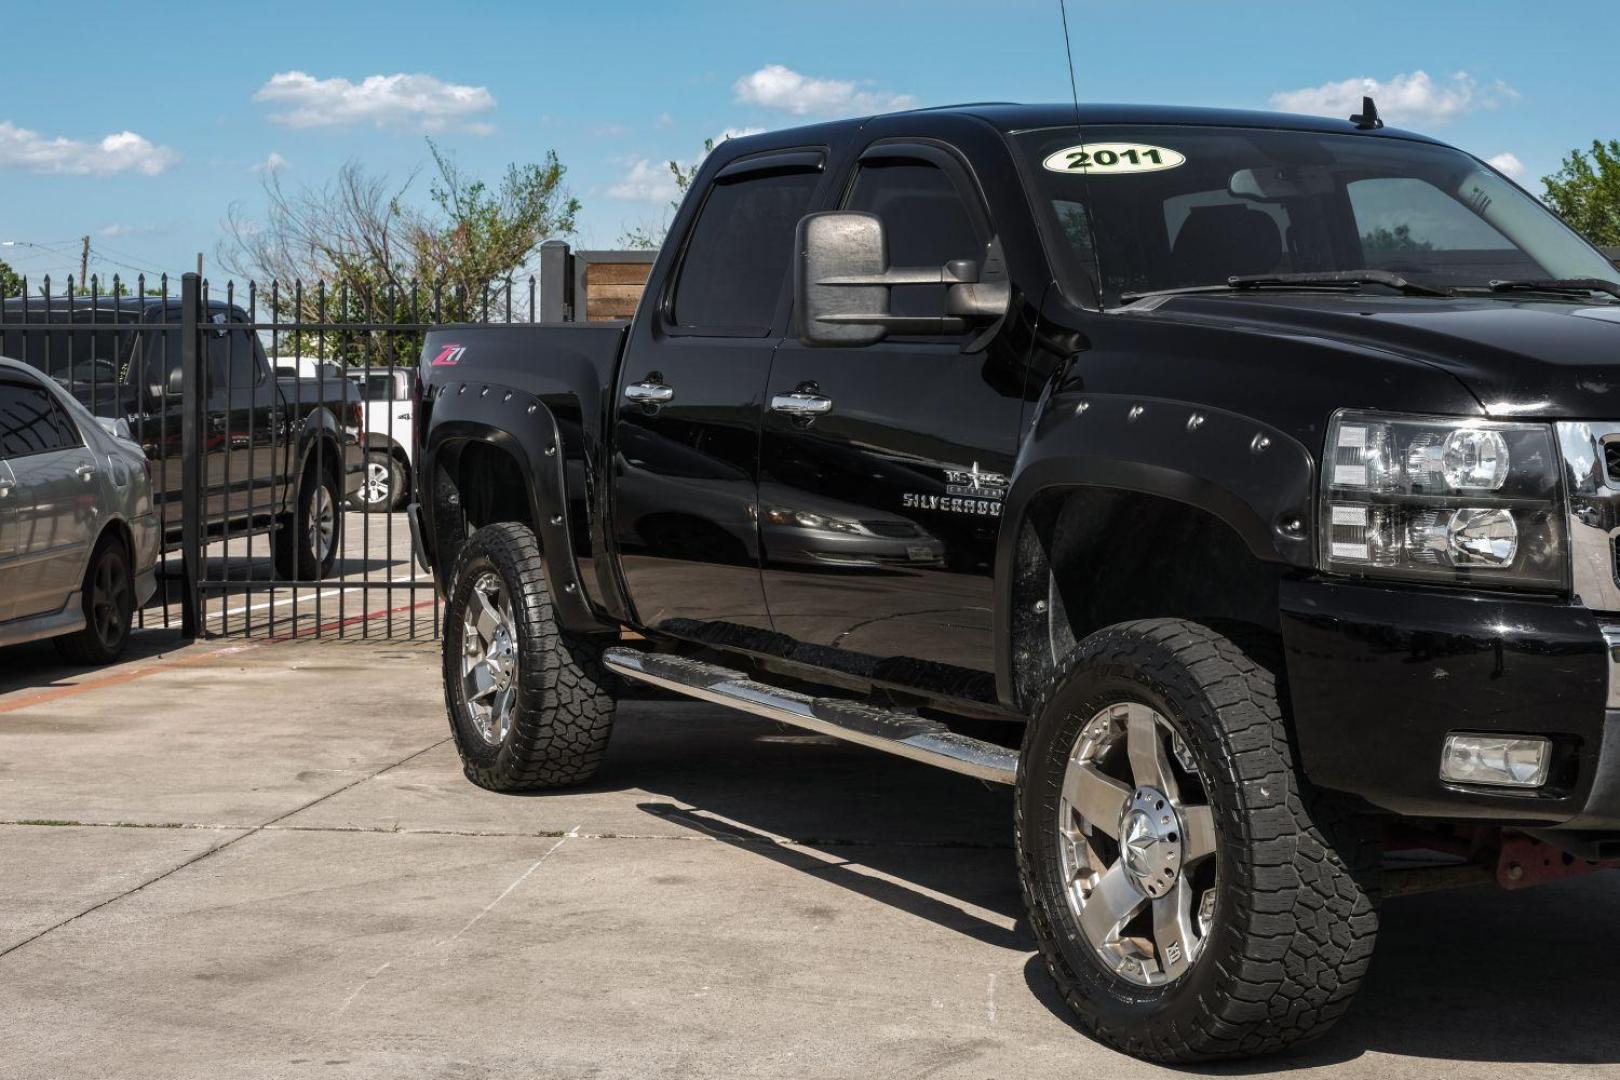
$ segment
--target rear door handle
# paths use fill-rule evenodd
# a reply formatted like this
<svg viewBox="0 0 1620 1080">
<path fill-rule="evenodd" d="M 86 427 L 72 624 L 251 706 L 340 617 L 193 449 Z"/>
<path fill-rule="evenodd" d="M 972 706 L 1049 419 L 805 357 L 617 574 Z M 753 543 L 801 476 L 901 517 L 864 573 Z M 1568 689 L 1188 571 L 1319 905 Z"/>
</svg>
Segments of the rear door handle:
<svg viewBox="0 0 1620 1080">
<path fill-rule="evenodd" d="M 797 417 L 811 417 L 828 413 L 833 409 L 833 400 L 819 394 L 800 392 L 774 395 L 771 402 L 771 410 Z"/>
<path fill-rule="evenodd" d="M 94 478 L 97 471 L 94 465 L 87 464 L 81 464 L 74 469 L 75 474 L 84 481 L 88 482 Z"/>
<path fill-rule="evenodd" d="M 645 381 L 627 385 L 624 390 L 624 396 L 627 400 L 641 404 L 660 404 L 672 400 L 675 393 L 674 388 L 658 382 Z"/>
</svg>

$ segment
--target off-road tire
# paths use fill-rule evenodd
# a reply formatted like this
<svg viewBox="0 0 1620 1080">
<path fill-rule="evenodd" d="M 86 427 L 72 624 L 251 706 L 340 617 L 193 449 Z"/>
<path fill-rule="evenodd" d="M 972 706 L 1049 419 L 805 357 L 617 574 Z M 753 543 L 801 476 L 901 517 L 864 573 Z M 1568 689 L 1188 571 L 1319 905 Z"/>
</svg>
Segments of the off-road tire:
<svg viewBox="0 0 1620 1080">
<path fill-rule="evenodd" d="M 449 575 L 443 633 L 443 677 L 449 722 L 468 780 L 493 791 L 512 792 L 571 786 L 589 781 L 598 769 L 610 738 L 616 703 L 610 688 L 614 679 L 601 662 L 603 640 L 568 633 L 559 626 L 552 606 L 538 541 L 530 529 L 518 523 L 501 523 L 481 528 L 462 545 Z M 485 742 L 470 717 L 462 682 L 463 619 L 475 582 L 488 571 L 498 575 L 512 604 L 517 652 L 517 695 L 510 729 L 498 747 Z"/>
<path fill-rule="evenodd" d="M 273 557 L 276 574 L 286 580 L 309 581 L 323 580 L 330 577 L 342 544 L 345 500 L 330 469 L 318 469 L 312 460 L 305 469 L 299 485 L 293 511 L 282 516 L 274 535 Z M 335 510 L 335 530 L 329 550 L 322 559 L 309 541 L 309 517 L 314 511 L 313 496 L 318 486 L 324 488 Z"/>
<path fill-rule="evenodd" d="M 85 665 L 104 665 L 116 661 L 124 651 L 131 628 L 134 606 L 134 577 L 127 548 L 120 537 L 105 534 L 99 541 L 88 563 L 82 589 L 82 602 L 86 623 L 82 630 L 53 639 L 53 644 L 60 655 L 68 662 Z M 98 618 L 96 588 L 98 580 L 109 586 L 111 594 L 106 600 L 115 606 L 110 619 Z"/>
<path fill-rule="evenodd" d="M 1261 661 L 1262 648 L 1245 649 L 1205 626 L 1180 620 L 1149 620 L 1113 625 L 1083 640 L 1042 695 L 1026 732 L 1019 768 L 1015 828 L 1021 883 L 1032 927 L 1048 971 L 1084 1029 L 1105 1043 L 1142 1058 L 1175 1064 L 1280 1051 L 1325 1032 L 1345 1011 L 1368 968 L 1376 936 L 1377 843 L 1366 821 L 1341 797 L 1315 790 L 1300 774 L 1279 699 L 1276 660 Z M 1200 955 L 1180 978 L 1161 988 L 1135 985 L 1107 970 L 1081 931 L 1063 892 L 1055 832 L 1064 765 L 1078 731 L 1105 705 L 1121 701 L 1144 701 L 1168 719 L 1194 759 L 1214 813 L 1218 863 L 1214 918 Z"/>
</svg>

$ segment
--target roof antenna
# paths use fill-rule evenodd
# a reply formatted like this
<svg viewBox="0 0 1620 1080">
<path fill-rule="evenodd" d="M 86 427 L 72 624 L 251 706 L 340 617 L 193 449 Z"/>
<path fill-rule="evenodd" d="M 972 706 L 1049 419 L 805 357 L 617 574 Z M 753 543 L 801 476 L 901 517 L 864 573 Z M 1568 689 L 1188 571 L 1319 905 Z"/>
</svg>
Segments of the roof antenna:
<svg viewBox="0 0 1620 1080">
<path fill-rule="evenodd" d="M 1081 172 L 1081 180 L 1085 194 L 1085 201 L 1082 207 L 1087 230 L 1090 236 L 1094 276 L 1094 289 L 1099 308 L 1103 307 L 1101 258 L 1099 245 L 1094 223 L 1088 169 Z M 1073 105 L 1076 134 L 1083 148 L 1085 141 L 1081 126 L 1080 106 L 1078 100 L 1077 80 L 1073 57 L 1066 6 L 1066 0 L 1058 0 L 1059 4 L 1071 85 L 1071 96 Z"/>
<path fill-rule="evenodd" d="M 1349 117 L 1350 122 L 1354 124 L 1359 130 L 1377 130 L 1384 127 L 1384 121 L 1379 117 L 1376 105 L 1371 96 L 1363 96 L 1362 112 Z"/>
</svg>

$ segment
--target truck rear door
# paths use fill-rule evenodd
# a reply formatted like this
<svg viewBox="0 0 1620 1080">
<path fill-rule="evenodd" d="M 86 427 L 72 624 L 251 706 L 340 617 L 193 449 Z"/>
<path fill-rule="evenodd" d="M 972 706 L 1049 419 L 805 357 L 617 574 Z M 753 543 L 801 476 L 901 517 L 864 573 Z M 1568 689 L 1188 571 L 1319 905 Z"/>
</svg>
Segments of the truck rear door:
<svg viewBox="0 0 1620 1080">
<path fill-rule="evenodd" d="M 644 299 L 644 315 L 636 320 L 620 371 L 615 438 L 614 525 L 625 584 L 640 626 L 699 638 L 725 626 L 770 629 L 760 578 L 757 485 L 761 417 L 773 350 L 783 334 L 796 223 L 809 210 L 824 174 L 821 151 L 771 151 L 740 159 L 719 170 L 684 235 L 669 237 L 680 253 L 661 293 Z"/>
</svg>

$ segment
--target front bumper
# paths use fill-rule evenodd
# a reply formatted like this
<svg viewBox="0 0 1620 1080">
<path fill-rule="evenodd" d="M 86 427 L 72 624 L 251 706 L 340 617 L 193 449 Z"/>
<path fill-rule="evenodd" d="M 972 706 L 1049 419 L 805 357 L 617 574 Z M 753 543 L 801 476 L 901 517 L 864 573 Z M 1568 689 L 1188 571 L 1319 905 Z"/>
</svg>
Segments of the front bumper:
<svg viewBox="0 0 1620 1080">
<path fill-rule="evenodd" d="M 1556 602 L 1307 579 L 1283 582 L 1280 598 L 1287 678 L 1302 767 L 1318 786 L 1355 793 L 1382 809 L 1407 816 L 1590 831 L 1620 831 L 1620 616 Z M 1555 747 L 1551 774 L 1544 790 L 1525 792 L 1450 784 L 1438 778 L 1442 744 L 1452 731 L 1546 735 Z"/>
</svg>

